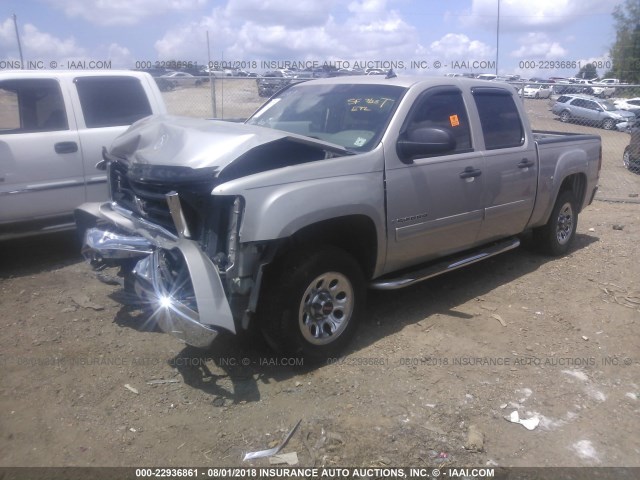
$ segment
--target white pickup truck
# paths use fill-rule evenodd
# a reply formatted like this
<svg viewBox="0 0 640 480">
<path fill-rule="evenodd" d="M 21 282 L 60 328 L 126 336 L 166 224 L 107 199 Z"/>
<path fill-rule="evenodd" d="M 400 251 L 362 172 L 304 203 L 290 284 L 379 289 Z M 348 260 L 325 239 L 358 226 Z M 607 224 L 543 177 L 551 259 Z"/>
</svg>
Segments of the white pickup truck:
<svg viewBox="0 0 640 480">
<path fill-rule="evenodd" d="M 105 200 L 108 196 L 106 173 L 94 167 L 102 158 L 101 148 L 110 146 L 111 142 L 134 122 L 149 115 L 167 113 L 159 90 L 153 78 L 145 73 L 126 71 L 16 71 L 0 72 L 0 240 L 74 228 L 73 209 L 84 202 Z"/>
</svg>

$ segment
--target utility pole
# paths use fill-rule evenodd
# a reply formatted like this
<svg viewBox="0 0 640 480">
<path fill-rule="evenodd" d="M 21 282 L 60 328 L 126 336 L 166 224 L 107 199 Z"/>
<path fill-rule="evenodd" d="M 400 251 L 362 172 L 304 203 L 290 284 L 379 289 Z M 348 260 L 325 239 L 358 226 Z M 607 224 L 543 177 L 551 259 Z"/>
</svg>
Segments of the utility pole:
<svg viewBox="0 0 640 480">
<path fill-rule="evenodd" d="M 210 89 L 212 100 L 212 112 L 213 118 L 217 118 L 217 105 L 216 100 L 215 77 L 212 72 L 213 68 L 213 64 L 211 60 L 211 54 L 209 36 L 209 32 L 208 29 L 206 33 L 207 39 L 208 61 L 208 73 L 210 82 Z"/>
<path fill-rule="evenodd" d="M 22 69 L 24 69 L 24 62 L 22 49 L 20 39 L 18 27 L 17 22 L 17 17 L 15 13 L 14 12 L 13 17 L 13 18 L 15 30 L 17 41 L 19 51 L 21 66 Z"/>
<path fill-rule="evenodd" d="M 496 39 L 496 58 L 495 67 L 496 65 L 495 71 L 496 77 L 498 74 L 499 52 L 499 39 L 500 17 L 500 0 L 498 0 L 497 20 Z"/>
</svg>

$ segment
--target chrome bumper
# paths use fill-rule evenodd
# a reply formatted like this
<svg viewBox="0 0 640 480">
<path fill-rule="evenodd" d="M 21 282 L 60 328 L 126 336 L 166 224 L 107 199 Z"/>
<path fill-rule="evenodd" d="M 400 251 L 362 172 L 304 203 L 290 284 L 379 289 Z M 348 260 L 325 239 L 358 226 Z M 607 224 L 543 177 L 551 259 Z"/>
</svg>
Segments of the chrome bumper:
<svg viewBox="0 0 640 480">
<path fill-rule="evenodd" d="M 93 264 L 104 261 L 130 266 L 136 262 L 132 272 L 135 292 L 153 311 L 152 318 L 164 332 L 171 334 L 189 345 L 207 348 L 222 330 L 236 332 L 235 325 L 218 270 L 196 242 L 184 237 L 169 238 L 138 224 L 134 226 L 126 211 L 114 210 L 111 204 L 85 204 L 78 208 L 77 216 L 89 216 L 107 223 L 106 227 L 90 228 L 86 231 L 82 250 L 85 257 Z M 180 270 L 185 273 L 179 282 L 168 274 L 163 264 L 163 255 L 168 252 L 179 261 Z"/>
</svg>

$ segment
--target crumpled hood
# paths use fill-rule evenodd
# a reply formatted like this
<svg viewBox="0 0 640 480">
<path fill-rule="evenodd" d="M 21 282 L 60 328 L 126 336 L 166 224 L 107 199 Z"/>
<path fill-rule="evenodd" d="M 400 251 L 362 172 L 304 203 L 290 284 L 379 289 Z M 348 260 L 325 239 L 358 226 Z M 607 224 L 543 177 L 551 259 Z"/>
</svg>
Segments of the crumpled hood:
<svg viewBox="0 0 640 480">
<path fill-rule="evenodd" d="M 148 117 L 134 124 L 112 143 L 110 151 L 112 155 L 126 159 L 131 163 L 159 166 L 180 166 L 195 169 L 215 167 L 219 171 L 239 157 L 255 148 L 272 142 L 285 140 L 300 145 L 314 146 L 333 153 L 345 154 L 347 150 L 337 145 L 278 130 L 258 126 L 215 120 L 207 120 L 166 115 Z"/>
</svg>

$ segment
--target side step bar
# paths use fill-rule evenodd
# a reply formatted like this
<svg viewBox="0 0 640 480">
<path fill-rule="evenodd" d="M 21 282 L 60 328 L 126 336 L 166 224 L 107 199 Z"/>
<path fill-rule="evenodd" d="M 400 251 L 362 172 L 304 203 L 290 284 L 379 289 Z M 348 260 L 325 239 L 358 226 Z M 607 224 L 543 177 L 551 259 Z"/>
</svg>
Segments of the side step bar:
<svg viewBox="0 0 640 480">
<path fill-rule="evenodd" d="M 403 288 L 428 279 L 460 268 L 494 256 L 516 248 L 520 245 L 520 240 L 514 237 L 471 251 L 465 252 L 463 256 L 452 258 L 411 271 L 404 273 L 400 276 L 391 278 L 389 277 L 383 277 L 375 280 L 368 287 L 378 290 L 393 290 Z"/>
</svg>

